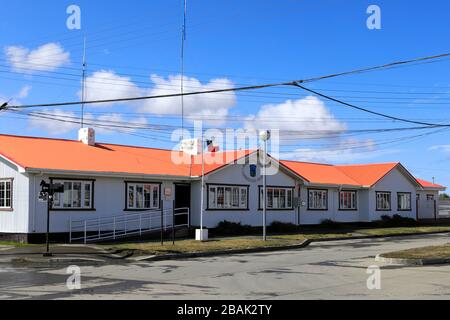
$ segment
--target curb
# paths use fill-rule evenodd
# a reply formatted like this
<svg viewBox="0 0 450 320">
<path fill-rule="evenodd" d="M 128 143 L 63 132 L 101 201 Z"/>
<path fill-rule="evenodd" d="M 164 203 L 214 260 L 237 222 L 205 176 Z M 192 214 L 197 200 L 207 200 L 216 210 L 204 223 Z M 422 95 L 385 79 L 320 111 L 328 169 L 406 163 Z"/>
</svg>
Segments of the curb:
<svg viewBox="0 0 450 320">
<path fill-rule="evenodd" d="M 450 263 L 450 258 L 444 259 L 414 259 L 392 258 L 387 258 L 382 256 L 384 255 L 380 254 L 376 256 L 375 261 L 380 262 L 382 262 L 391 265 L 417 266 L 433 265 L 448 264 Z"/>
<path fill-rule="evenodd" d="M 186 253 L 180 254 L 160 255 L 142 256 L 133 258 L 133 257 L 126 258 L 126 260 L 135 262 L 148 261 L 156 261 L 186 259 L 192 258 L 207 257 L 241 254 L 250 253 L 258 253 L 290 250 L 301 249 L 307 247 L 311 242 L 311 240 L 305 240 L 299 244 L 293 245 L 284 246 L 266 247 L 257 248 L 235 249 L 208 252 Z"/>
<path fill-rule="evenodd" d="M 132 254 L 122 259 L 132 262 L 151 261 L 178 260 L 193 258 L 218 256 L 238 254 L 271 252 L 301 249 L 309 246 L 310 244 L 315 243 L 337 241 L 343 241 L 369 239 L 403 237 L 421 235 L 448 234 L 450 232 L 446 231 L 432 231 L 434 232 L 414 233 L 403 234 L 373 235 L 349 237 L 341 237 L 317 239 L 305 239 L 302 243 L 294 245 L 284 246 L 253 248 L 234 250 L 234 249 L 218 251 L 179 254 L 159 255 L 153 255 L 133 257 Z"/>
</svg>

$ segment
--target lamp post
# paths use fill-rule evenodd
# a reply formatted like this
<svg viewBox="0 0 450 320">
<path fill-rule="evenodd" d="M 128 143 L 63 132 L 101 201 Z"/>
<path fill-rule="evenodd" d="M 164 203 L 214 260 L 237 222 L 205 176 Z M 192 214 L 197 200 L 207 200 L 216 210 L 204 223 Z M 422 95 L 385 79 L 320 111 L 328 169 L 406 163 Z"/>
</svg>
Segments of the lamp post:
<svg viewBox="0 0 450 320">
<path fill-rule="evenodd" d="M 266 207 L 267 205 L 267 192 L 266 188 L 267 182 L 267 174 L 266 169 L 267 161 L 266 157 L 267 153 L 267 142 L 270 138 L 271 137 L 271 133 L 269 130 L 265 130 L 260 132 L 260 138 L 264 143 L 263 174 L 263 241 L 267 241 L 267 234 L 266 229 L 267 219 L 266 221 L 267 211 Z"/>
</svg>

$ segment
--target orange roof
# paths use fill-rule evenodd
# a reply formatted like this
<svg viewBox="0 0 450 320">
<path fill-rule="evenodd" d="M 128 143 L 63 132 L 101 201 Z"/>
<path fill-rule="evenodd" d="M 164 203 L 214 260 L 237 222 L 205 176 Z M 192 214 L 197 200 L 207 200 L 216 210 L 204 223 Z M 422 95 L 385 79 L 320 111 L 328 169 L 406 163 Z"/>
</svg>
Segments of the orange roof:
<svg viewBox="0 0 450 320">
<path fill-rule="evenodd" d="M 289 169 L 305 179 L 309 182 L 313 183 L 324 184 L 353 185 L 357 186 L 359 183 L 341 171 L 336 167 L 331 165 L 323 164 L 302 162 L 290 161 L 280 161 L 281 164 L 285 166 Z"/>
<path fill-rule="evenodd" d="M 416 178 L 416 179 L 420 184 L 422 187 L 427 188 L 431 188 L 444 189 L 447 187 L 437 184 L 424 180 Z"/>
<path fill-rule="evenodd" d="M 372 186 L 375 184 L 387 174 L 396 167 L 400 165 L 399 163 L 366 164 L 356 165 L 331 165 L 305 162 L 285 161 L 279 161 L 284 165 L 311 183 L 322 184 L 344 185 L 351 186 Z"/>
<path fill-rule="evenodd" d="M 196 177 L 201 176 L 202 172 L 201 156 L 190 156 L 183 153 L 170 150 L 112 144 L 98 143 L 94 146 L 89 146 L 77 141 L 71 140 L 5 135 L 0 135 L 0 155 L 26 170 L 39 170 L 117 174 L 148 175 L 182 177 Z M 402 164 L 396 163 L 353 165 L 342 165 L 336 166 L 324 164 L 290 161 L 279 161 L 282 165 L 311 183 L 356 186 L 372 186 L 393 169 Z M 205 174 L 209 174 L 221 168 L 253 153 L 258 150 L 243 150 L 212 153 L 205 153 Z M 440 189 L 445 187 L 422 180 L 416 179 L 423 187 Z"/>
</svg>

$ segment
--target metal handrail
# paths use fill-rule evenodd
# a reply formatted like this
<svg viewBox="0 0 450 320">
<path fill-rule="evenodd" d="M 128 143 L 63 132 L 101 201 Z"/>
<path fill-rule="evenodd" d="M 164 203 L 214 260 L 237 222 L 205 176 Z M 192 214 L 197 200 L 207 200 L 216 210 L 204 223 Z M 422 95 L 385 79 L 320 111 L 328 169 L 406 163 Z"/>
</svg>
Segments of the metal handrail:
<svg viewBox="0 0 450 320">
<path fill-rule="evenodd" d="M 187 215 L 189 220 L 190 212 L 190 208 L 186 207 L 184 208 L 173 208 L 162 210 L 147 210 L 142 212 L 124 215 L 120 216 L 116 215 L 108 217 L 104 217 L 81 220 L 74 220 L 70 219 L 69 225 L 70 229 L 70 242 L 82 240 L 86 243 L 90 241 L 112 239 L 139 234 L 140 235 L 147 232 L 177 227 L 182 227 L 189 226 L 189 222 L 185 224 L 175 225 L 175 216 Z M 73 237 L 73 233 L 83 233 L 82 237 Z M 152 220 L 163 218 L 157 223 L 152 224 Z M 95 231 L 96 234 L 90 235 L 87 234 Z M 145 227 L 142 224 L 149 223 Z M 134 226 L 138 223 L 139 227 Z"/>
</svg>

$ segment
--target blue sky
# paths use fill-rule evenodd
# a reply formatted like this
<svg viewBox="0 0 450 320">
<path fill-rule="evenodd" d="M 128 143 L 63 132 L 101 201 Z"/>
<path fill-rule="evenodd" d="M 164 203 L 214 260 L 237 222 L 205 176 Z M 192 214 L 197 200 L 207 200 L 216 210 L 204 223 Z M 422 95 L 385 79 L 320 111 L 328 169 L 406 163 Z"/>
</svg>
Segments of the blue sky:
<svg viewBox="0 0 450 320">
<path fill-rule="evenodd" d="M 188 90 L 216 88 L 305 78 L 450 51 L 448 45 L 450 4 L 446 1 L 331 1 L 319 0 L 289 1 L 211 1 L 189 0 L 188 5 L 188 22 L 185 63 Z M 0 22 L 0 98 L 22 104 L 79 100 L 83 36 L 87 35 L 88 99 L 122 97 L 132 95 L 176 92 L 180 70 L 180 33 L 182 18 L 182 1 L 60 1 L 46 0 L 35 2 L 18 0 L 2 4 L 4 14 Z M 296 88 L 273 88 L 234 95 L 209 96 L 187 101 L 188 113 L 205 120 L 208 127 L 255 127 L 268 126 L 292 131 L 333 129 L 343 134 L 331 137 L 326 135 L 307 140 L 300 134 L 286 139 L 281 149 L 283 156 L 301 160 L 347 163 L 400 161 L 417 176 L 450 185 L 449 159 L 450 147 L 448 131 L 426 130 L 370 134 L 350 134 L 354 130 L 407 127 L 412 125 L 389 121 L 310 96 Z M 399 117 L 431 122 L 450 122 L 450 84 L 449 80 L 450 58 L 442 61 L 337 78 L 311 83 L 309 87 L 360 106 Z M 91 122 L 128 123 L 139 126 L 162 125 L 165 133 L 143 130 L 126 131 L 98 130 L 99 141 L 169 148 L 174 146 L 168 140 L 171 128 L 179 126 L 179 99 L 146 103 L 106 105 L 86 108 L 86 118 Z M 76 138 L 77 125 L 54 121 L 38 121 L 26 116 L 2 113 L 0 117 L 1 133 L 69 138 Z M 381 30 L 369 30 L 366 25 L 367 6 L 375 4 L 381 8 Z M 81 7 L 81 30 L 68 30 L 66 8 L 73 3 Z M 32 110 L 66 119 L 79 118 L 79 106 L 58 109 Z"/>
</svg>

